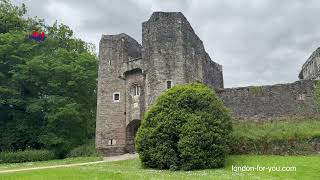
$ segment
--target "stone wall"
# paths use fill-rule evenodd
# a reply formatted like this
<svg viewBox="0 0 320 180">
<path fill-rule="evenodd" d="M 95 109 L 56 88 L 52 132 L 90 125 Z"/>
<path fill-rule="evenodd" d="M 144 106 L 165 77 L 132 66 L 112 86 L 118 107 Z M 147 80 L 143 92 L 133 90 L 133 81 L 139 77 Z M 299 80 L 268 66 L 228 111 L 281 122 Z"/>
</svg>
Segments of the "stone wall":
<svg viewBox="0 0 320 180">
<path fill-rule="evenodd" d="M 172 81 L 173 85 L 182 84 L 198 81 L 206 84 L 214 88 L 223 88 L 223 84 L 222 69 L 220 65 L 212 61 L 205 50 L 202 42 L 198 36 L 195 33 L 190 24 L 182 13 L 178 12 L 154 12 L 148 21 L 143 23 L 143 32 L 142 45 L 144 49 L 142 53 L 142 58 L 144 62 L 144 68 L 146 71 L 146 107 L 149 107 L 162 92 L 166 90 L 166 81 Z"/>
<path fill-rule="evenodd" d="M 141 120 L 145 111 L 145 101 L 144 103 L 145 97 L 145 76 L 140 69 L 135 71 L 130 71 L 126 74 L 125 78 L 126 82 L 126 110 L 126 127 L 131 121 L 136 120 Z M 134 88 L 139 88 L 139 95 L 135 95 L 134 92 L 136 89 Z"/>
<path fill-rule="evenodd" d="M 206 51 L 202 41 L 197 35 L 194 31 L 192 27 L 185 17 L 183 16 L 179 22 L 181 25 L 181 31 L 183 44 L 182 49 L 183 47 L 183 57 L 185 61 L 184 71 L 186 82 L 191 82 L 198 81 L 208 85 L 213 88 L 224 88 L 223 81 L 222 66 L 212 60 Z"/>
<path fill-rule="evenodd" d="M 232 116 L 236 119 L 257 119 L 280 118 L 299 118 L 318 117 L 319 113 L 315 105 L 313 97 L 313 93 L 315 81 L 309 80 L 301 80 L 293 83 L 285 84 L 280 84 L 268 86 L 255 86 L 223 89 L 216 92 L 220 97 L 224 103 L 232 112 Z"/>
<path fill-rule="evenodd" d="M 143 31 L 142 46 L 145 48 L 142 54 L 142 58 L 145 63 L 146 75 L 146 98 L 147 107 L 149 107 L 154 101 L 162 92 L 166 90 L 166 81 L 172 81 L 173 84 L 180 84 L 185 83 L 184 78 L 183 63 L 184 61 L 182 52 L 182 48 L 181 31 L 178 30 L 181 29 L 181 25 L 178 23 L 181 18 L 181 13 L 153 13 L 149 20 L 143 23 L 142 27 Z"/>
<path fill-rule="evenodd" d="M 212 88 L 217 89 L 223 88 L 224 86 L 223 75 L 222 66 L 219 64 L 211 60 L 211 59 L 207 53 L 204 60 L 203 58 L 202 65 L 203 66 L 202 71 L 203 77 L 202 82 L 208 85 Z"/>
</svg>

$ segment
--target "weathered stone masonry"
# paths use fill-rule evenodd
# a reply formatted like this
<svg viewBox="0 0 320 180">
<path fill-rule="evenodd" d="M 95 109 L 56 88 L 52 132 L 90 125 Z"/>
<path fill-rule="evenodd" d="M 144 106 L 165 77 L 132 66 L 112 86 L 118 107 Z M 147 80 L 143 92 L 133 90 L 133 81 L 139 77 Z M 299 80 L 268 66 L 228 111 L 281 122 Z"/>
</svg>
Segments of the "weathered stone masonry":
<svg viewBox="0 0 320 180">
<path fill-rule="evenodd" d="M 303 65 L 301 70 L 299 74 L 299 79 L 307 79 L 316 80 L 320 80 L 320 48 L 317 48 L 311 55 Z"/>
<path fill-rule="evenodd" d="M 230 88 L 219 90 L 217 92 L 219 96 L 223 101 L 226 106 L 231 110 L 232 116 L 236 119 L 271 119 L 306 118 L 313 117 L 317 116 L 318 112 L 314 102 L 314 95 L 313 93 L 315 85 L 315 81 L 309 80 L 302 80 L 287 84 L 280 84 L 268 86 L 257 86 L 234 88 Z"/>
<path fill-rule="evenodd" d="M 140 106 L 136 109 L 130 109 L 131 106 L 125 102 L 132 102 L 133 100 L 127 95 L 128 93 L 127 89 L 134 84 L 130 84 L 131 81 L 135 81 L 138 84 L 143 82 L 144 77 L 142 73 L 138 75 L 139 74 L 134 73 L 134 66 L 131 60 L 141 57 L 141 52 L 142 46 L 133 39 L 127 35 L 123 34 L 118 35 L 107 35 L 102 37 L 100 43 L 99 57 L 100 59 L 99 63 L 98 82 L 97 114 L 96 129 L 96 147 L 101 151 L 107 155 L 123 154 L 124 150 L 124 146 L 127 142 L 127 128 L 133 128 L 125 126 L 131 121 L 132 116 L 139 115 L 139 110 L 144 108 Z M 115 94 L 119 94 L 119 100 L 114 100 Z M 139 98 L 134 100 L 135 101 L 139 101 L 142 99 Z M 127 109 L 131 113 L 126 113 Z M 128 71 L 124 71 L 125 67 Z M 137 124 L 131 124 L 134 126 Z"/>
<path fill-rule="evenodd" d="M 96 148 L 106 156 L 121 154 L 134 151 L 134 138 L 144 113 L 161 93 L 174 85 L 195 82 L 202 82 L 213 88 L 232 112 L 235 119 L 242 118 L 260 118 L 297 117 L 314 117 L 317 113 L 312 97 L 314 81 L 300 81 L 288 84 L 270 86 L 223 89 L 223 83 L 222 66 L 214 62 L 205 51 L 202 41 L 198 37 L 185 17 L 182 13 L 174 12 L 167 13 L 161 12 L 154 12 L 150 19 L 142 24 L 142 45 L 126 34 L 110 35 L 103 35 L 100 41 L 97 104 L 96 137 Z"/>
</svg>

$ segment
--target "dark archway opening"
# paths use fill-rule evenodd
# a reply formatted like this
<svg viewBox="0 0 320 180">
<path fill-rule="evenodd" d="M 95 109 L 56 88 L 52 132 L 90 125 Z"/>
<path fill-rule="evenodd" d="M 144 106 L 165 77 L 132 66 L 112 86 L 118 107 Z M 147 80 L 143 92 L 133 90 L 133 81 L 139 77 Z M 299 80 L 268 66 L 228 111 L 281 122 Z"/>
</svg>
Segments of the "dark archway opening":
<svg viewBox="0 0 320 180">
<path fill-rule="evenodd" d="M 127 142 L 127 146 L 126 148 L 129 153 L 134 153 L 135 151 L 135 149 L 134 140 L 139 127 L 140 127 L 140 120 L 133 120 L 127 125 L 126 132 Z"/>
</svg>

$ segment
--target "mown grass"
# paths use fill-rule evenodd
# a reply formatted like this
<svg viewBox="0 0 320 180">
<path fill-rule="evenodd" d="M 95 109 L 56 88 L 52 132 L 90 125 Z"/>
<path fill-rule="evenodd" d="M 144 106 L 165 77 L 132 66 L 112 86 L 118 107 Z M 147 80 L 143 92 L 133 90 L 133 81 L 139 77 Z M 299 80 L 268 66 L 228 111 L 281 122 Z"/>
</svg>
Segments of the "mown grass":
<svg viewBox="0 0 320 180">
<path fill-rule="evenodd" d="M 183 179 L 191 180 L 196 179 L 274 179 L 302 179 L 306 180 L 311 179 L 320 179 L 320 156 L 267 156 L 245 155 L 232 155 L 227 160 L 225 168 L 200 170 L 194 171 L 172 171 L 164 170 L 144 169 L 141 165 L 138 159 L 113 162 L 91 165 L 63 168 L 36 170 L 20 172 L 0 174 L 0 179 L 11 179 L 9 180 L 22 179 L 30 180 L 37 179 L 44 179 L 48 180 L 53 179 L 75 179 L 79 180 L 84 179 L 99 179 L 118 180 L 125 179 L 123 180 L 147 179 L 145 180 L 154 179 L 176 180 Z M 296 172 L 268 172 L 270 171 L 236 172 L 232 172 L 232 166 L 250 166 L 255 167 L 258 165 L 268 167 L 296 167 Z"/>
<path fill-rule="evenodd" d="M 22 163 L 6 163 L 0 164 L 0 171 L 5 170 L 16 169 L 25 168 L 29 168 L 46 166 L 59 165 L 70 164 L 86 162 L 89 162 L 102 160 L 102 157 L 79 157 L 75 158 L 70 158 L 53 160 L 45 161 L 28 162 Z"/>
</svg>

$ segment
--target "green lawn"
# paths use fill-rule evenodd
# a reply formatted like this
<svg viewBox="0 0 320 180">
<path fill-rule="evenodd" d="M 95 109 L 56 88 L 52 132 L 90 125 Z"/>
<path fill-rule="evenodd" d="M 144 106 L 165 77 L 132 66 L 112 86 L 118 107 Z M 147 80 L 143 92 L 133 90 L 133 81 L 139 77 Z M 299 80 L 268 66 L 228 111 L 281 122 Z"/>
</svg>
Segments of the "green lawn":
<svg viewBox="0 0 320 180">
<path fill-rule="evenodd" d="M 0 164 L 0 171 L 5 170 L 15 169 L 24 168 L 29 168 L 46 166 L 70 164 L 86 162 L 89 162 L 102 160 L 102 158 L 100 157 L 79 157 L 75 158 L 69 158 L 58 160 L 40 161 L 34 162 L 16 163 L 8 163 Z M 1 174 L 0 176 L 1 178 Z"/>
<path fill-rule="evenodd" d="M 174 180 L 179 179 L 235 179 L 302 179 L 306 180 L 311 179 L 320 179 L 320 156 L 266 156 L 244 155 L 233 155 L 228 158 L 225 168 L 217 169 L 212 169 L 193 171 L 171 171 L 163 170 L 143 169 L 138 159 L 113 162 L 92 165 L 64 168 L 38 170 L 1 174 L 0 175 L 0 179 L 46 179 L 74 179 L 78 180 L 85 179 L 128 179 L 132 180 L 139 179 L 170 179 Z M 251 172 L 232 172 L 232 166 L 251 166 L 255 167 L 258 165 L 268 167 L 278 166 L 276 167 L 285 167 L 292 166 L 296 167 L 296 172 L 270 172 L 266 171 L 258 172 L 257 171 Z M 58 162 L 52 161 L 56 164 Z"/>
</svg>

